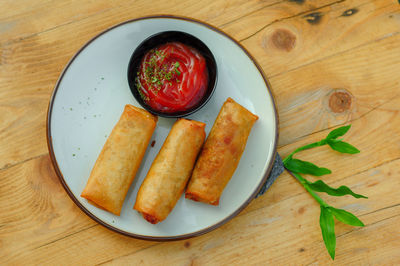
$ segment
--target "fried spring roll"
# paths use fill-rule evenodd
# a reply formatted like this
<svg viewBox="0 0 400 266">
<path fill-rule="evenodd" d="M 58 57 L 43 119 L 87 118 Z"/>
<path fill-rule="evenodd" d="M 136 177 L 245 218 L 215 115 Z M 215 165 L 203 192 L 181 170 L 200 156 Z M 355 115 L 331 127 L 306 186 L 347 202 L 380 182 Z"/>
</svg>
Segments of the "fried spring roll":
<svg viewBox="0 0 400 266">
<path fill-rule="evenodd" d="M 221 194 L 234 173 L 239 163 L 241 157 L 246 145 L 248 137 L 253 125 L 258 117 L 237 103 L 233 99 L 228 98 L 222 107 L 219 113 L 201 152 L 194 169 L 185 194 L 186 198 L 214 205 L 218 205 Z"/>
<path fill-rule="evenodd" d="M 153 224 L 163 221 L 167 217 L 174 207 L 182 194 L 193 169 L 194 164 L 198 154 L 205 140 L 205 124 L 197 121 L 183 119 L 179 119 L 173 126 L 162 147 L 153 162 L 146 177 L 141 186 L 138 192 L 135 204 L 134 209 L 140 212 L 147 221 Z"/>
<path fill-rule="evenodd" d="M 120 215 L 121 209 L 126 195 L 140 165 L 156 125 L 157 121 L 157 117 L 142 109 L 127 104 L 119 120 L 113 129 L 104 146 L 91 172 L 88 182 L 81 195 L 94 205 L 117 215 Z"/>
</svg>

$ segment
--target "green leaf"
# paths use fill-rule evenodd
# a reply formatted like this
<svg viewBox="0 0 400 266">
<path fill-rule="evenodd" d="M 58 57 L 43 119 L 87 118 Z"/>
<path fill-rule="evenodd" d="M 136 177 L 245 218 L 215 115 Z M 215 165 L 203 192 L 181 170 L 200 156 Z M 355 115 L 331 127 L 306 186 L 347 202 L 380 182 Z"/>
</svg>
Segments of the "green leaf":
<svg viewBox="0 0 400 266">
<path fill-rule="evenodd" d="M 328 144 L 332 149 L 342 153 L 355 154 L 360 152 L 359 150 L 350 144 L 346 142 L 340 141 L 334 141 L 328 140 Z"/>
<path fill-rule="evenodd" d="M 354 215 L 353 214 L 342 209 L 337 209 L 333 207 L 329 207 L 330 210 L 336 218 L 338 220 L 346 224 L 354 226 L 364 226 L 363 222 L 360 220 Z"/>
<path fill-rule="evenodd" d="M 293 172 L 306 174 L 310 174 L 316 176 L 321 176 L 326 174 L 330 174 L 331 172 L 329 169 L 316 166 L 315 164 L 297 159 L 290 158 L 290 159 L 285 162 L 284 164 L 286 168 Z"/>
<path fill-rule="evenodd" d="M 308 186 L 313 190 L 319 192 L 324 192 L 332 196 L 338 196 L 351 195 L 356 198 L 368 198 L 368 197 L 358 194 L 354 193 L 351 189 L 346 186 L 341 186 L 338 188 L 333 188 L 329 186 L 321 180 L 319 180 L 313 183 L 307 181 Z"/>
<path fill-rule="evenodd" d="M 342 136 L 350 129 L 351 125 L 346 125 L 348 126 L 343 126 L 339 128 L 333 130 L 328 134 L 326 138 L 327 140 L 330 139 L 335 139 L 340 136 Z"/>
<path fill-rule="evenodd" d="M 334 219 L 332 213 L 329 208 L 322 206 L 321 205 L 320 224 L 321 230 L 324 242 L 328 252 L 333 260 L 335 256 L 336 239 L 335 236 L 334 223 Z"/>
</svg>

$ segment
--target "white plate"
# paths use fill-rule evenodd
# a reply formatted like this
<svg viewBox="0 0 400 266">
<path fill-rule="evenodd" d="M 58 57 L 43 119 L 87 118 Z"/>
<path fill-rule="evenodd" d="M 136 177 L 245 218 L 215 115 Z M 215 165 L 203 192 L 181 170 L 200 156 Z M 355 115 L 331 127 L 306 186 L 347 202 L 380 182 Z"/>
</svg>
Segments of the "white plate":
<svg viewBox="0 0 400 266">
<path fill-rule="evenodd" d="M 49 151 L 56 171 L 65 189 L 77 205 L 87 214 L 101 224 L 115 231 L 138 238 L 154 240 L 182 239 L 202 234 L 216 228 L 235 216 L 252 200 L 265 181 L 270 170 L 276 150 L 277 138 L 277 117 L 274 102 L 266 80 L 260 68 L 244 48 L 227 35 L 207 24 L 190 19 L 167 16 L 141 18 L 125 22 L 105 31 L 87 43 L 71 60 L 60 77 L 49 105 L 47 127 Z M 204 42 L 214 54 L 218 69 L 218 78 L 216 90 L 210 101 L 199 111 L 188 118 L 207 123 L 206 132 L 208 133 L 226 97 L 231 97 L 259 117 L 249 137 L 247 145 L 235 174 L 225 189 L 218 207 L 208 205 L 181 198 L 166 220 L 156 225 L 149 224 L 133 208 L 137 192 L 154 158 L 164 141 L 175 119 L 160 118 L 152 139 L 156 141 L 154 147 L 149 146 L 137 175 L 128 193 L 119 217 L 95 207 L 80 196 L 90 174 L 92 168 L 110 132 L 122 113 L 125 103 L 139 106 L 130 91 L 127 80 L 127 68 L 130 57 L 135 48 L 146 38 L 156 33 L 170 30 L 174 30 L 186 32 L 195 36 Z"/>
</svg>

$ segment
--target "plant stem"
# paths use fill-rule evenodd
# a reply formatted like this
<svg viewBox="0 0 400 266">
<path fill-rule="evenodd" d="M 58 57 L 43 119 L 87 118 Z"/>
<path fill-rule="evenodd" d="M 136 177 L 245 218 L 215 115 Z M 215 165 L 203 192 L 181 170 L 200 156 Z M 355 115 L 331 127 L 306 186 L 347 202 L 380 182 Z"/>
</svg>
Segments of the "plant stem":
<svg viewBox="0 0 400 266">
<path fill-rule="evenodd" d="M 328 205 L 308 186 L 308 181 L 299 174 L 297 173 L 292 172 L 288 170 L 286 171 L 289 171 L 303 186 L 311 195 L 321 206 L 327 207 Z"/>
<path fill-rule="evenodd" d="M 283 164 L 284 163 L 291 159 L 294 154 L 301 151 L 309 149 L 320 146 L 326 145 L 327 143 L 326 139 L 323 139 L 323 140 L 306 145 L 299 148 L 298 148 L 294 151 L 288 156 L 283 160 Z"/>
</svg>

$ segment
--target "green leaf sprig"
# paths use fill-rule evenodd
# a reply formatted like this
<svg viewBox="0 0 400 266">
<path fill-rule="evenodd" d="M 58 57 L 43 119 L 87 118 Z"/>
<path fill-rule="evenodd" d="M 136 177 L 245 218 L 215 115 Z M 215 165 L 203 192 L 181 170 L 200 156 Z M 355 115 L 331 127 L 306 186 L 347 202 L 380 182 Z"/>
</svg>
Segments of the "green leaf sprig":
<svg viewBox="0 0 400 266">
<path fill-rule="evenodd" d="M 334 217 L 338 220 L 346 224 L 354 226 L 364 226 L 364 224 L 353 214 L 342 209 L 338 209 L 331 206 L 321 199 L 316 192 L 324 192 L 332 196 L 339 196 L 350 195 L 356 198 L 368 198 L 362 195 L 354 193 L 351 189 L 346 186 L 341 186 L 338 188 L 332 188 L 320 179 L 315 182 L 311 182 L 304 178 L 301 174 L 307 174 L 316 176 L 320 176 L 330 174 L 332 170 L 322 167 L 320 167 L 312 163 L 293 158 L 293 155 L 301 151 L 321 146 L 328 145 L 334 150 L 342 153 L 355 154 L 360 152 L 359 150 L 350 144 L 338 138 L 345 135 L 352 125 L 348 125 L 336 129 L 330 132 L 325 139 L 298 148 L 283 160 L 284 165 L 303 186 L 320 205 L 321 212 L 320 215 L 320 226 L 324 242 L 328 252 L 333 260 L 335 256 L 336 241 L 334 223 Z"/>
</svg>

